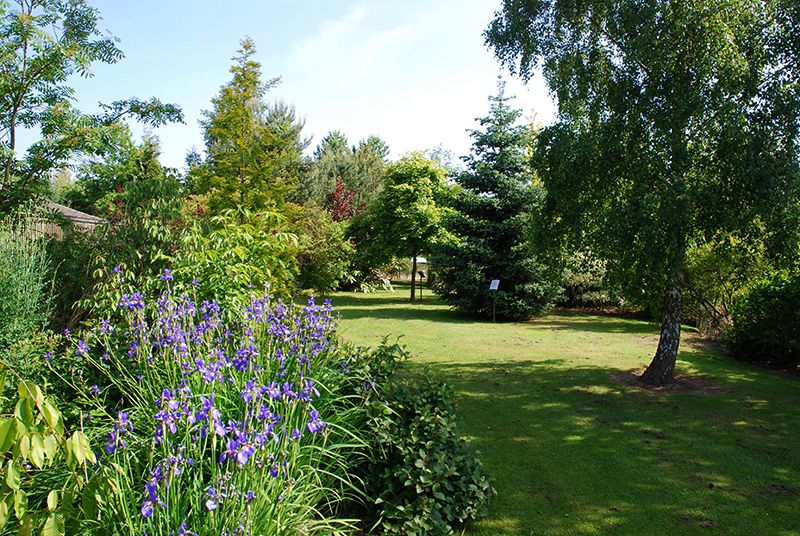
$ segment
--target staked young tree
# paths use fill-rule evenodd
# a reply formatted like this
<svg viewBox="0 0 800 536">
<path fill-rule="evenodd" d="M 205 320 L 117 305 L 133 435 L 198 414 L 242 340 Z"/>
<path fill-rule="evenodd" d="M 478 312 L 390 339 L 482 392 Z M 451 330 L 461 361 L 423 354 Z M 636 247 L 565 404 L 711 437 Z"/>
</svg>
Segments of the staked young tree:
<svg viewBox="0 0 800 536">
<path fill-rule="evenodd" d="M 295 187 L 303 150 L 308 143 L 300 136 L 304 124 L 296 118 L 294 108 L 282 103 L 270 105 L 265 101 L 266 92 L 281 81 L 277 77 L 261 82 L 261 64 L 253 59 L 256 49 L 253 40 L 245 38 L 231 68 L 232 78 L 212 100 L 212 110 L 204 112 L 205 118 L 200 122 L 203 128 L 206 148 L 206 160 L 190 171 L 189 182 L 194 184 L 199 193 L 208 195 L 209 208 L 215 213 L 236 208 L 254 211 L 284 207 L 287 194 Z"/>
<path fill-rule="evenodd" d="M 94 115 L 82 114 L 71 105 L 75 90 L 68 84 L 69 77 L 76 74 L 86 77 L 91 75 L 91 64 L 98 62 L 113 64 L 125 57 L 113 37 L 102 33 L 98 26 L 100 19 L 98 11 L 83 0 L 54 1 L 38 0 L 0 1 L 0 212 L 17 205 L 23 200 L 44 190 L 51 172 L 64 166 L 73 155 L 82 153 L 97 154 L 105 152 L 109 130 L 114 131 L 123 117 L 132 117 L 152 126 L 182 120 L 181 108 L 152 99 L 145 101 L 134 98 L 102 106 L 102 113 Z M 42 138 L 31 145 L 22 159 L 17 155 L 20 129 L 40 129 Z"/>
<path fill-rule="evenodd" d="M 481 128 L 471 132 L 473 143 L 471 154 L 463 158 L 467 169 L 455 176 L 455 182 L 461 187 L 452 198 L 453 211 L 444 224 L 457 241 L 439 244 L 435 249 L 431 259 L 436 275 L 436 288 L 442 298 L 462 312 L 492 318 L 495 307 L 498 318 L 510 320 L 526 319 L 542 311 L 555 297 L 559 287 L 552 282 L 529 244 L 528 235 L 543 194 L 531 168 L 528 155 L 531 142 L 529 126 L 520 123 L 521 111 L 510 107 L 511 97 L 506 96 L 503 82 L 499 79 L 497 96 L 490 97 L 490 114 L 478 120 Z M 492 279 L 500 279 L 500 289 L 495 293 L 488 288 Z"/>
<path fill-rule="evenodd" d="M 646 384 L 659 385 L 673 381 L 679 343 L 687 244 L 698 236 L 709 240 L 719 232 L 742 230 L 758 219 L 774 229 L 797 228 L 786 203 L 798 197 L 798 152 L 800 115 L 800 5 L 796 1 L 716 0 L 692 3 L 658 0 L 640 2 L 528 0 L 506 0 L 484 35 L 500 61 L 527 81 L 539 65 L 559 107 L 558 121 L 540 134 L 536 160 L 547 194 L 544 210 L 555 231 L 572 242 L 586 245 L 609 261 L 609 272 L 625 285 L 628 295 L 662 300 L 661 334 L 655 356 L 641 378 Z"/>
</svg>

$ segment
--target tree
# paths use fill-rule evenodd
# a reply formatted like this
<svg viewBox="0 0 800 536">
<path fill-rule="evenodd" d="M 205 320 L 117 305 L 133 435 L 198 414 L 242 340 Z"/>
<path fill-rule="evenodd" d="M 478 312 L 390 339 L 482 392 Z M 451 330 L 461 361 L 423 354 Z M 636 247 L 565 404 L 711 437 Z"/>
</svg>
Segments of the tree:
<svg viewBox="0 0 800 536">
<path fill-rule="evenodd" d="M 299 239 L 299 248 L 297 259 L 299 271 L 297 279 L 299 288 L 310 289 L 323 294 L 336 290 L 340 283 L 347 275 L 354 249 L 350 241 L 346 239 L 347 222 L 337 221 L 325 210 L 317 207 L 307 207 L 302 215 L 295 224 L 295 232 Z"/>
<path fill-rule="evenodd" d="M 389 146 L 379 137 L 372 135 L 362 140 L 353 149 L 353 175 L 343 177 L 346 186 L 356 192 L 355 205 L 360 206 L 366 206 L 379 196 L 384 186 L 384 173 L 389 153 Z"/>
<path fill-rule="evenodd" d="M 282 207 L 286 200 L 286 194 L 294 188 L 302 151 L 307 143 L 300 136 L 303 124 L 296 119 L 294 109 L 283 103 L 268 105 L 264 98 L 267 91 L 279 84 L 279 77 L 261 82 L 260 64 L 252 58 L 256 52 L 254 41 L 248 38 L 243 40 L 231 68 L 232 80 L 220 89 L 219 93 L 212 101 L 213 109 L 204 113 L 205 118 L 201 123 L 204 130 L 207 157 L 203 165 L 197 165 L 190 171 L 190 180 L 200 193 L 208 194 L 210 209 L 219 212 L 238 207 L 255 211 Z"/>
<path fill-rule="evenodd" d="M 441 203 L 446 193 L 446 173 L 442 167 L 418 153 L 410 153 L 386 168 L 386 186 L 373 204 L 369 206 L 366 214 L 354 219 L 355 228 L 362 228 L 362 241 L 359 245 L 373 258 L 388 260 L 387 256 L 412 257 L 412 276 L 410 302 L 415 302 L 417 257 L 429 251 L 434 243 L 448 238 L 441 221 L 448 210 Z"/>
<path fill-rule="evenodd" d="M 339 131 L 332 131 L 325 136 L 315 151 L 313 159 L 295 195 L 298 201 L 304 204 L 322 206 L 332 210 L 330 203 L 332 194 L 339 188 L 338 180 L 346 191 L 353 192 L 353 207 L 367 206 L 379 195 L 383 187 L 383 176 L 389 149 L 386 143 L 377 136 L 371 136 L 359 142 L 357 146 L 349 147 L 347 137 Z"/>
<path fill-rule="evenodd" d="M 158 139 L 150 135 L 138 144 L 134 142 L 128 129 L 122 129 L 118 141 L 118 150 L 104 157 L 87 161 L 78 169 L 78 181 L 64 193 L 64 202 L 73 208 L 101 216 L 108 224 L 99 225 L 90 232 L 67 233 L 64 239 L 50 244 L 50 250 L 55 260 L 53 277 L 59 290 L 55 300 L 55 319 L 63 325 L 74 325 L 94 308 L 101 308 L 119 298 L 108 295 L 108 272 L 115 266 L 124 268 L 129 282 L 155 275 L 168 264 L 165 256 L 170 254 L 178 247 L 180 232 L 185 226 L 182 213 L 185 190 L 175 171 L 161 165 Z"/>
<path fill-rule="evenodd" d="M 689 241 L 696 237 L 711 238 L 719 231 L 735 231 L 762 217 L 772 228 L 797 228 L 785 203 L 798 193 L 798 127 L 800 123 L 800 5 L 795 1 L 716 0 L 694 3 L 664 1 L 622 2 L 578 0 L 574 2 L 506 0 L 484 35 L 500 61 L 527 80 L 538 65 L 559 104 L 559 120 L 541 133 L 536 159 L 547 193 L 545 212 L 559 235 L 586 245 L 609 261 L 609 273 L 624 283 L 629 296 L 650 300 L 662 297 L 661 333 L 656 354 L 641 380 L 657 386 L 672 381 L 680 337 L 683 280 Z"/>
<path fill-rule="evenodd" d="M 90 116 L 81 113 L 70 105 L 74 92 L 67 82 L 71 75 L 91 76 L 90 66 L 96 62 L 115 63 L 124 56 L 113 37 L 101 33 L 98 25 L 100 18 L 97 10 L 88 6 L 84 0 L 68 0 L 56 2 L 47 0 L 15 0 L 11 2 L 0 2 L 0 149 L 0 212 L 45 189 L 51 171 L 63 166 L 74 154 L 82 152 L 94 153 L 103 152 L 106 132 L 127 115 L 154 126 L 173 121 L 183 121 L 180 108 L 155 100 L 143 101 L 133 98 L 102 106 L 102 113 Z M 19 130 L 39 127 L 43 138 L 28 148 L 25 158 L 17 159 Z"/>
<path fill-rule="evenodd" d="M 492 317 L 495 304 L 498 317 L 514 320 L 526 319 L 538 313 L 554 299 L 558 287 L 544 275 L 545 271 L 537 261 L 526 237 L 543 193 L 541 186 L 536 183 L 527 154 L 530 144 L 529 127 L 519 123 L 521 112 L 509 106 L 510 97 L 505 96 L 503 81 L 498 81 L 498 95 L 489 98 L 491 103 L 489 116 L 478 119 L 481 129 L 472 131 L 473 143 L 471 154 L 463 159 L 468 170 L 455 176 L 455 181 L 461 188 L 453 199 L 454 214 L 446 220 L 446 226 L 457 242 L 436 246 L 431 261 L 436 270 L 436 287 L 443 299 L 463 312 Z M 488 288 L 491 279 L 500 279 L 500 290 L 494 295 Z"/>
<path fill-rule="evenodd" d="M 336 177 L 335 182 L 336 185 L 332 193 L 327 196 L 326 203 L 330 215 L 334 222 L 348 222 L 355 216 L 364 213 L 366 207 L 364 203 L 357 205 L 357 192 L 352 188 L 348 188 L 341 179 L 340 177 Z"/>
</svg>

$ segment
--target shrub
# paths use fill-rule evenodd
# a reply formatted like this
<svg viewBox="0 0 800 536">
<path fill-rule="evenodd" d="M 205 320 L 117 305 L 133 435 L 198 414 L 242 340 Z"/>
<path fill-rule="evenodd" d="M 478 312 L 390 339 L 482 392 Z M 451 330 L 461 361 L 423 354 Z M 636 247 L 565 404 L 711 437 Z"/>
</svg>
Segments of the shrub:
<svg viewBox="0 0 800 536">
<path fill-rule="evenodd" d="M 563 271 L 561 285 L 563 289 L 563 295 L 560 301 L 565 305 L 572 307 L 592 307 L 619 306 L 624 303 L 618 292 L 614 291 L 608 281 L 606 263 L 588 252 L 578 252 L 567 256 Z"/>
<path fill-rule="evenodd" d="M 75 534 L 80 523 L 86 516 L 85 506 L 97 489 L 92 485 L 87 485 L 85 474 L 96 459 L 87 438 L 80 429 L 68 434 L 62 416 L 54 402 L 35 383 L 19 381 L 17 402 L 2 400 L 3 412 L 13 409 L 13 415 L 0 418 L 0 455 L 2 459 L 3 477 L 0 483 L 0 532 L 8 533 L 9 529 L 16 528 L 19 534 L 39 534 L 54 535 Z"/>
<path fill-rule="evenodd" d="M 742 359 L 777 368 L 796 370 L 800 367 L 800 273 L 796 272 L 789 274 L 779 274 L 756 283 L 734 309 L 733 324 L 729 337 L 730 346 L 734 354 Z"/>
<path fill-rule="evenodd" d="M 379 530 L 386 534 L 452 534 L 457 527 L 486 515 L 489 499 L 495 493 L 483 471 L 482 466 L 469 444 L 457 435 L 452 390 L 444 383 L 434 379 L 427 373 L 404 378 L 393 377 L 383 389 L 381 399 L 374 402 L 371 408 L 374 457 L 369 469 L 368 481 L 370 494 L 379 509 Z"/>
<path fill-rule="evenodd" d="M 291 295 L 297 270 L 296 257 L 298 242 L 297 236 L 284 230 L 285 217 L 281 214 L 274 212 L 255 213 L 245 209 L 225 211 L 203 223 L 198 222 L 184 233 L 181 246 L 170 260 L 176 277 L 187 285 L 194 281 L 201 282 L 196 291 L 203 299 L 222 301 L 224 305 L 246 305 L 251 295 L 260 293 L 269 285 L 271 293 L 286 298 Z"/>
<path fill-rule="evenodd" d="M 68 228 L 64 239 L 50 243 L 53 276 L 59 290 L 56 300 L 54 324 L 58 327 L 75 327 L 93 312 L 101 314 L 109 308 L 106 281 L 106 267 L 123 266 L 131 283 L 154 276 L 167 265 L 167 256 L 176 250 L 182 228 L 186 225 L 182 213 L 184 190 L 180 180 L 158 164 L 156 147 L 146 143 L 141 149 L 133 149 L 134 155 L 121 156 L 122 163 L 110 164 L 103 177 L 82 179 L 79 184 L 89 191 L 87 200 L 94 200 L 94 210 L 107 219 L 107 224 L 97 226 L 91 232 Z M 114 188 L 98 199 L 105 188 L 111 188 L 114 183 Z M 117 171 L 122 171 L 121 175 L 113 175 Z M 96 164 L 95 169 L 105 165 Z"/>
<path fill-rule="evenodd" d="M 694 241 L 687 251 L 687 259 L 685 272 L 684 309 L 684 316 L 687 321 L 697 326 L 704 335 L 721 338 L 732 323 L 732 312 L 739 300 L 746 295 L 750 286 L 771 270 L 763 241 L 759 239 L 745 239 L 732 235 L 721 235 L 713 240 L 707 241 Z"/>
<path fill-rule="evenodd" d="M 17 349 L 47 325 L 49 319 L 50 303 L 48 274 L 49 262 L 44 238 L 38 237 L 33 228 L 32 218 L 21 211 L 0 223 L 0 357 L 11 362 L 12 366 L 18 366 L 19 356 L 13 357 Z"/>
<path fill-rule="evenodd" d="M 306 208 L 306 212 L 298 224 L 298 235 L 300 239 L 300 248 L 297 258 L 299 269 L 298 284 L 300 288 L 313 290 L 324 293 L 336 290 L 341 282 L 347 277 L 350 262 L 355 249 L 345 235 L 347 223 L 334 221 L 328 212 L 322 209 Z"/>
</svg>

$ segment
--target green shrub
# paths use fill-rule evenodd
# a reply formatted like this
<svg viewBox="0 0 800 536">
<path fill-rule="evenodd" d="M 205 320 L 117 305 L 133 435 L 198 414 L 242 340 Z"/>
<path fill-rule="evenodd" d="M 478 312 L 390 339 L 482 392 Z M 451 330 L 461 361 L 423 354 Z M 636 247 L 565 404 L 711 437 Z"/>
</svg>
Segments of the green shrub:
<svg viewBox="0 0 800 536">
<path fill-rule="evenodd" d="M 97 461 L 85 434 L 79 430 L 68 432 L 61 414 L 51 398 L 45 395 L 40 387 L 31 382 L 19 381 L 16 400 L 0 399 L 4 414 L 13 411 L 0 419 L 0 459 L 3 467 L 0 482 L 0 532 L 9 533 L 10 529 L 16 529 L 18 534 L 41 534 L 57 536 L 78 533 L 77 528 L 86 517 L 96 489 L 95 483 L 86 481 L 87 469 Z"/>
<path fill-rule="evenodd" d="M 734 354 L 741 359 L 777 368 L 796 370 L 800 367 L 800 273 L 796 272 L 789 274 L 779 274 L 756 283 L 733 310 L 733 325 L 729 337 L 730 346 Z"/>
<path fill-rule="evenodd" d="M 612 289 L 607 277 L 606 263 L 587 252 L 575 252 L 567 257 L 563 271 L 561 285 L 563 289 L 563 294 L 559 302 L 571 307 L 590 307 L 619 306 L 624 303 L 618 292 Z"/>
<path fill-rule="evenodd" d="M 135 149 L 134 156 L 118 157 L 123 159 L 121 175 L 114 175 L 118 168 L 110 164 L 104 176 L 83 179 L 79 183 L 87 192 L 87 199 L 73 199 L 80 206 L 93 200 L 92 211 L 104 217 L 108 223 L 87 231 L 66 227 L 64 239 L 50 243 L 53 277 L 59 291 L 55 299 L 55 312 L 53 324 L 58 328 L 76 326 L 93 312 L 101 315 L 119 300 L 119 296 L 110 296 L 105 286 L 107 271 L 116 266 L 124 268 L 128 282 L 132 283 L 157 274 L 166 266 L 167 258 L 177 247 L 182 229 L 186 224 L 182 213 L 184 189 L 177 177 L 159 165 L 154 146 L 145 144 L 142 149 Z"/>
<path fill-rule="evenodd" d="M 371 405 L 372 422 L 373 460 L 369 468 L 368 485 L 380 517 L 376 526 L 384 534 L 452 534 L 457 527 L 486 515 L 489 501 L 494 491 L 483 471 L 481 463 L 469 444 L 457 434 L 452 388 L 426 374 L 400 378 L 394 375 L 382 391 L 382 398 Z"/>
<path fill-rule="evenodd" d="M 347 223 L 334 221 L 328 212 L 322 209 L 306 208 L 306 212 L 297 225 L 300 242 L 299 252 L 297 258 L 299 269 L 298 286 L 303 289 L 309 289 L 322 293 L 334 291 L 347 276 L 354 249 L 350 241 L 346 239 L 345 234 Z"/>
<path fill-rule="evenodd" d="M 196 281 L 201 283 L 195 290 L 199 298 L 219 300 L 222 305 L 242 305 L 247 303 L 251 295 L 263 293 L 265 286 L 269 286 L 269 292 L 277 297 L 286 298 L 292 295 L 297 271 L 296 257 L 298 246 L 298 236 L 285 230 L 285 217 L 279 212 L 255 213 L 245 209 L 227 210 L 205 222 L 198 222 L 184 233 L 180 247 L 170 259 L 175 279 L 189 286 Z"/>
<path fill-rule="evenodd" d="M 685 271 L 685 285 L 683 297 L 684 317 L 686 322 L 697 326 L 704 335 L 714 337 L 722 337 L 731 324 L 733 310 L 754 282 L 770 271 L 770 266 L 763 241 L 759 239 L 745 239 L 729 234 L 707 241 L 694 241 L 687 251 L 687 259 Z"/>
<path fill-rule="evenodd" d="M 16 359 L 11 357 L 16 348 L 45 327 L 49 321 L 50 303 L 48 273 L 49 263 L 46 249 L 45 238 L 38 236 L 34 230 L 32 218 L 21 212 L 0 223 L 0 356 L 5 360 L 11 360 L 11 366 L 17 366 Z"/>
</svg>

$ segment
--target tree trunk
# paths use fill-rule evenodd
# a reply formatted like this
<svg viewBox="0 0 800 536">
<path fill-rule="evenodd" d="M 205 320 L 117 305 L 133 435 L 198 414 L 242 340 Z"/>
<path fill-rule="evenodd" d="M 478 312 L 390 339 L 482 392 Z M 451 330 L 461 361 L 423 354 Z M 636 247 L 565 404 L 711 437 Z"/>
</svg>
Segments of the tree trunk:
<svg viewBox="0 0 800 536">
<path fill-rule="evenodd" d="M 674 372 L 680 339 L 682 304 L 682 290 L 680 284 L 674 282 L 665 294 L 664 305 L 659 343 L 656 353 L 651 363 L 642 375 L 640 380 L 645 384 L 653 386 L 660 386 L 674 382 Z"/>
<path fill-rule="evenodd" d="M 413 258 L 412 266 L 411 293 L 410 299 L 411 303 L 415 303 L 416 283 L 417 257 L 416 254 Z"/>
</svg>

